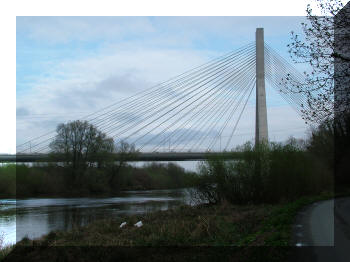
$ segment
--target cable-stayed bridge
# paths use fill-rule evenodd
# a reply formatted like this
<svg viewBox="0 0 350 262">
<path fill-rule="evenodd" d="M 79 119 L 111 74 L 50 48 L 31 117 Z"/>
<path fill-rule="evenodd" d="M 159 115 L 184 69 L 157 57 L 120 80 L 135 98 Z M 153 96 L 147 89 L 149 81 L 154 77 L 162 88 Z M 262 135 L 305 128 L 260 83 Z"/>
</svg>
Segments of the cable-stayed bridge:
<svg viewBox="0 0 350 262">
<path fill-rule="evenodd" d="M 255 88 L 256 104 L 255 142 L 259 142 L 268 139 L 268 134 L 265 83 L 274 89 L 301 115 L 309 106 L 305 95 L 301 93 L 292 85 L 286 85 L 286 79 L 289 83 L 302 84 L 304 76 L 285 60 L 264 41 L 263 28 L 257 28 L 255 41 L 175 77 L 144 91 L 110 105 L 81 119 L 88 121 L 117 142 L 124 141 L 135 146 L 140 153 L 136 160 L 143 161 L 168 160 L 195 160 L 204 159 L 210 153 L 231 151 L 234 146 L 232 142 L 243 113 Z M 50 143 L 56 138 L 56 130 L 37 137 L 16 147 L 16 155 L 0 155 L 0 161 L 12 161 L 25 162 L 44 161 L 50 151 Z"/>
</svg>

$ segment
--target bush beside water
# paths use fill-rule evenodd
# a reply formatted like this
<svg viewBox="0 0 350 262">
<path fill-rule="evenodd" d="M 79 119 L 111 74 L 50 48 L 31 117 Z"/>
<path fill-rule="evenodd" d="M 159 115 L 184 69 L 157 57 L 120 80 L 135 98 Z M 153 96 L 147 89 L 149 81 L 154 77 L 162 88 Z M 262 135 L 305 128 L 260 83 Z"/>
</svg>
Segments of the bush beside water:
<svg viewBox="0 0 350 262">
<path fill-rule="evenodd" d="M 0 166 L 0 197 L 5 196 L 15 196 L 16 194 L 16 166 L 14 165 L 3 165 L 5 166 Z"/>
<path fill-rule="evenodd" d="M 242 152 L 242 158 L 234 161 L 226 161 L 219 157 L 209 159 L 201 164 L 200 169 L 200 176 L 195 195 L 197 199 L 204 200 L 210 203 L 216 203 L 226 200 L 232 203 L 240 204 L 255 203 L 276 203 L 282 200 L 291 201 L 306 195 L 315 195 L 325 191 L 331 191 L 333 184 L 332 170 L 323 162 L 322 162 L 309 152 L 304 150 L 292 140 L 288 144 L 276 143 L 263 143 L 255 147 L 249 142 L 235 150 Z"/>
</svg>

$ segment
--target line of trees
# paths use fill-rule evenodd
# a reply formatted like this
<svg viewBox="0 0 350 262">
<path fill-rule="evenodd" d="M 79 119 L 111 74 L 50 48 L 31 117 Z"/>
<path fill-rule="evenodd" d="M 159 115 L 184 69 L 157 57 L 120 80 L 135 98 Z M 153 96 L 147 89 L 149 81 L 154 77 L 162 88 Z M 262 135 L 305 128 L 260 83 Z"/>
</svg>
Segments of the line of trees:
<svg viewBox="0 0 350 262">
<path fill-rule="evenodd" d="M 200 166 L 198 183 L 192 193 L 194 199 L 200 202 L 204 201 L 213 204 L 225 201 L 235 204 L 264 203 L 277 203 L 281 201 L 292 201 L 304 196 L 317 195 L 323 192 L 332 192 L 334 179 L 332 169 L 334 165 L 333 159 L 329 153 L 331 142 L 329 138 L 333 137 L 328 132 L 323 126 L 313 132 L 311 137 L 306 141 L 299 141 L 295 139 L 290 139 L 284 143 L 266 142 L 254 146 L 250 141 L 235 149 L 243 154 L 240 159 L 232 161 L 226 161 L 219 157 L 211 158 L 204 162 Z"/>
<path fill-rule="evenodd" d="M 51 151 L 50 155 L 55 161 L 49 163 L 38 163 L 31 166 L 19 165 L 0 168 L 0 196 L 14 196 L 17 189 L 17 196 L 54 196 L 71 195 L 71 196 L 116 194 L 122 190 L 138 190 L 159 189 L 188 187 L 194 184 L 196 177 L 195 173 L 187 171 L 175 164 L 148 164 L 141 167 L 131 166 L 127 161 L 139 154 L 133 144 L 129 144 L 123 141 L 116 142 L 87 121 L 77 121 L 57 125 L 57 134 L 55 138 L 50 144 Z"/>
</svg>

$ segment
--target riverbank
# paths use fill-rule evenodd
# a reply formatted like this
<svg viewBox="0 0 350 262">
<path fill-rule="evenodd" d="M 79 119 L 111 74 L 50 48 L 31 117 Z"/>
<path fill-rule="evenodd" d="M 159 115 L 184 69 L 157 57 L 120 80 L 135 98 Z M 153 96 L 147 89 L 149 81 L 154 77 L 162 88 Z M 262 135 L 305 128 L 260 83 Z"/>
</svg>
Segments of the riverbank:
<svg viewBox="0 0 350 262">
<path fill-rule="evenodd" d="M 96 250 L 96 247 L 107 246 L 132 247 L 180 247 L 175 256 L 179 256 L 178 252 L 183 252 L 184 256 L 188 255 L 186 247 L 193 246 L 234 246 L 236 251 L 228 252 L 239 262 L 243 253 L 246 261 L 255 261 L 262 254 L 255 247 L 268 247 L 269 252 L 263 253 L 265 261 L 284 261 L 290 251 L 291 229 L 297 212 L 304 206 L 316 201 L 331 198 L 332 194 L 325 194 L 318 196 L 301 198 L 293 202 L 271 205 L 249 205 L 239 206 L 230 204 L 226 202 L 219 205 L 184 206 L 166 211 L 161 211 L 140 215 L 127 216 L 120 218 L 99 220 L 84 227 L 76 228 L 68 232 L 55 231 L 39 239 L 34 240 L 24 239 L 15 245 L 14 250 L 7 257 L 7 261 L 24 261 L 19 258 L 25 255 L 25 261 L 36 261 L 47 256 L 52 252 L 51 256 L 58 256 L 57 250 L 67 251 L 66 256 L 77 256 L 86 257 L 87 248 L 72 249 L 68 248 L 63 249 L 58 247 L 95 247 L 90 250 Z M 129 256 L 132 260 L 149 261 L 139 252 L 134 253 L 132 248 L 126 248 L 130 252 Z M 164 261 L 164 254 L 160 253 L 154 253 L 152 259 L 156 261 Z M 144 225 L 139 228 L 133 225 L 141 220 Z M 127 222 L 126 227 L 120 228 L 121 222 Z"/>
</svg>

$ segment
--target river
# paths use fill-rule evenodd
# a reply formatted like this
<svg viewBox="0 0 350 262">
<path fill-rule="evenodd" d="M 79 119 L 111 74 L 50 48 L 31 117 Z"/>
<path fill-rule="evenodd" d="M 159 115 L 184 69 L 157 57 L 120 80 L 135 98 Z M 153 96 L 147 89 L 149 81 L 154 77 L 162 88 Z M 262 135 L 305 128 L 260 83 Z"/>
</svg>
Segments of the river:
<svg viewBox="0 0 350 262">
<path fill-rule="evenodd" d="M 0 238 L 2 235 L 4 245 L 14 244 L 26 236 L 32 239 L 37 238 L 54 230 L 68 230 L 75 226 L 80 226 L 85 225 L 95 220 L 106 218 L 114 218 L 123 215 L 130 215 L 161 210 L 166 210 L 184 204 L 190 204 L 190 199 L 188 190 L 184 189 L 174 189 L 172 190 L 125 191 L 114 197 L 102 198 L 95 197 L 73 198 L 44 198 L 12 199 L 0 199 Z"/>
</svg>

